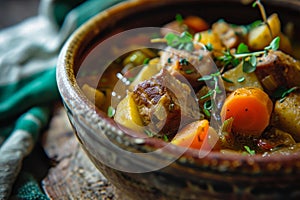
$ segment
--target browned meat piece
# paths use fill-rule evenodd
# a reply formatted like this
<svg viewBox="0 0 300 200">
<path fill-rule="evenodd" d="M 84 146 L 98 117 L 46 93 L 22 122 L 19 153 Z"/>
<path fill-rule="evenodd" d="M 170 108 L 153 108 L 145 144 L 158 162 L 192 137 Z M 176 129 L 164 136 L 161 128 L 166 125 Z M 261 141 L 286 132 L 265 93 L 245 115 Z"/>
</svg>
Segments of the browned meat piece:
<svg viewBox="0 0 300 200">
<path fill-rule="evenodd" d="M 300 142 L 300 93 L 298 92 L 296 93 L 292 93 L 287 96 L 285 100 L 281 102 L 279 101 L 276 102 L 273 113 L 274 113 L 274 123 L 273 121 L 274 126 L 287 132 L 291 134 L 296 141 L 296 142 Z"/>
<path fill-rule="evenodd" d="M 263 56 L 258 59 L 258 63 L 255 72 L 258 78 L 269 94 L 273 92 L 275 90 L 280 86 L 286 87 L 289 88 L 296 86 L 300 86 L 300 62 L 296 60 L 290 56 L 286 54 L 281 51 L 272 51 L 267 54 L 267 56 Z M 266 87 L 266 85 L 264 81 L 268 78 L 270 78 L 270 75 L 274 86 L 270 91 L 270 87 Z"/>
<path fill-rule="evenodd" d="M 144 81 L 136 86 L 133 92 L 133 97 L 136 104 L 137 104 L 140 115 L 145 126 L 146 126 L 155 134 L 159 136 L 166 135 L 174 136 L 179 128 L 180 122 L 183 125 L 201 118 L 195 95 L 193 95 L 193 92 L 190 87 L 186 84 L 179 81 L 166 70 L 162 69 L 160 73 L 149 80 Z"/>
<path fill-rule="evenodd" d="M 218 36 L 221 40 L 223 45 L 229 49 L 237 47 L 241 42 L 242 41 L 241 38 L 242 35 L 237 33 L 239 29 L 235 29 L 229 24 L 223 21 L 220 21 L 213 24 L 212 29 L 213 32 L 218 35 Z"/>
<path fill-rule="evenodd" d="M 180 50 L 168 47 L 161 53 L 161 65 L 167 69 L 171 74 L 177 78 L 182 81 L 187 80 L 192 87 L 197 91 L 204 85 L 204 81 L 198 81 L 198 79 L 204 75 L 207 75 L 215 72 L 217 68 L 211 57 L 211 52 L 204 50 L 199 50 L 191 52 L 185 51 Z"/>
</svg>

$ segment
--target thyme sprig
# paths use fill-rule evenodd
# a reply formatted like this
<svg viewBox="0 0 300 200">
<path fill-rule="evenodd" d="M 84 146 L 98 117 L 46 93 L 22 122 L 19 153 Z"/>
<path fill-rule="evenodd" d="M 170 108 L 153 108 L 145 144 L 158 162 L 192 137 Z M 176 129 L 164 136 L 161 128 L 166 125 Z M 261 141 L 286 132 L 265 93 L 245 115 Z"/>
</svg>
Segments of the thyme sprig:
<svg viewBox="0 0 300 200">
<path fill-rule="evenodd" d="M 209 89 L 209 90 L 206 94 L 199 98 L 201 99 L 201 100 L 209 97 L 213 97 L 218 94 L 221 94 L 222 92 L 219 85 L 219 78 L 221 74 L 220 72 L 216 72 L 208 75 L 205 75 L 198 79 L 198 81 L 208 81 L 209 85 L 213 85 L 210 87 L 213 89 Z M 204 104 L 204 114 L 210 117 L 210 111 L 213 107 L 213 103 L 210 98 L 209 101 L 208 99 Z"/>
<path fill-rule="evenodd" d="M 225 67 L 232 63 L 233 66 L 237 66 L 241 61 L 243 64 L 243 71 L 246 73 L 250 73 L 254 71 L 255 71 L 257 63 L 256 62 L 256 57 L 264 54 L 267 55 L 269 51 L 273 50 L 274 51 L 278 50 L 280 41 L 280 37 L 278 36 L 271 41 L 269 45 L 265 47 L 263 51 L 250 52 L 247 45 L 243 43 L 239 44 L 236 53 L 232 53 L 229 49 L 224 52 L 222 56 L 217 57 L 217 59 L 224 63 Z"/>
<path fill-rule="evenodd" d="M 299 90 L 300 88 L 300 87 L 295 86 L 295 87 L 288 88 L 284 87 L 280 87 L 274 92 L 273 96 L 274 98 L 279 100 L 280 104 L 281 103 L 285 100 L 288 95 L 296 90 Z"/>
<path fill-rule="evenodd" d="M 151 42 L 163 42 L 167 43 L 168 46 L 181 50 L 185 50 L 190 52 L 194 50 L 193 37 L 194 36 L 187 31 L 185 31 L 180 34 L 179 35 L 175 33 L 170 32 L 165 35 L 164 38 L 156 38 L 151 40 Z"/>
<path fill-rule="evenodd" d="M 267 26 L 270 33 L 271 38 L 273 38 L 273 34 L 270 26 L 267 20 L 267 16 L 263 5 L 260 0 L 256 0 L 252 5 L 252 7 L 254 7 L 258 6 L 259 9 L 263 20 L 263 24 L 265 24 Z"/>
<path fill-rule="evenodd" d="M 256 155 L 255 150 L 251 150 L 249 146 L 244 146 L 245 149 L 247 153 L 251 155 L 255 155 L 255 153 Z"/>
</svg>

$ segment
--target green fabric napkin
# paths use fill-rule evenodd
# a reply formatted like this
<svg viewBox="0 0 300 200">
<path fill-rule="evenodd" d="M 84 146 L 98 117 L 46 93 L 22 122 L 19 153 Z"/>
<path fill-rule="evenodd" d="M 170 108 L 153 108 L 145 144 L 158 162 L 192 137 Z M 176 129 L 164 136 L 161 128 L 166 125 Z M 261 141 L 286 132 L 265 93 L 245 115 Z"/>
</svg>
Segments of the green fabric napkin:
<svg viewBox="0 0 300 200">
<path fill-rule="evenodd" d="M 55 68 L 59 51 L 66 40 L 80 25 L 99 12 L 121 1 L 117 0 L 41 0 L 38 15 L 27 19 L 16 25 L 0 31 L 0 138 L 0 200 L 10 198 L 13 187 L 18 187 L 16 196 L 13 198 L 22 199 L 48 199 L 39 188 L 39 184 L 35 182 L 31 175 L 21 172 L 22 162 L 25 157 L 30 154 L 41 132 L 46 128 L 49 121 L 53 102 L 59 100 L 59 95 L 56 83 L 56 70 Z M 18 176 L 22 183 L 15 183 Z"/>
</svg>

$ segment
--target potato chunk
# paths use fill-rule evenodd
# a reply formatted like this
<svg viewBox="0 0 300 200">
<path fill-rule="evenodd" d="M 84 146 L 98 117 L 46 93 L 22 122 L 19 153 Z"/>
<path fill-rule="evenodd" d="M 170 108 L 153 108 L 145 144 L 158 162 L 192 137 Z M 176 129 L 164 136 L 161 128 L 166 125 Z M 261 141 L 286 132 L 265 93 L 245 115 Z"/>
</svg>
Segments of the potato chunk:
<svg viewBox="0 0 300 200">
<path fill-rule="evenodd" d="M 300 142 L 300 93 L 292 93 L 288 96 L 287 96 L 285 100 L 281 102 L 279 101 L 276 102 L 274 110 L 275 118 L 274 126 L 276 126 L 280 129 L 289 133 L 292 135 L 296 142 Z"/>
<path fill-rule="evenodd" d="M 94 88 L 87 84 L 84 84 L 81 89 L 82 89 L 83 93 L 87 96 L 87 98 L 91 101 L 100 109 L 104 109 L 105 102 L 106 98 L 104 94 L 100 91 L 98 89 Z"/>
<path fill-rule="evenodd" d="M 253 29 L 249 32 L 248 41 L 249 48 L 253 49 L 254 50 L 260 50 L 269 45 L 269 44 L 272 40 L 273 39 L 280 34 L 281 30 L 281 24 L 278 15 L 275 13 L 274 12 L 267 20 L 269 25 L 272 33 L 272 36 L 269 29 L 267 25 L 265 24 L 264 24 Z"/>
<path fill-rule="evenodd" d="M 125 98 L 121 100 L 116 109 L 116 114 L 115 112 L 114 120 L 118 123 L 126 127 L 136 131 L 141 131 L 143 124 L 137 108 L 137 106 L 134 101 L 132 95 L 132 93 L 128 93 Z"/>
<path fill-rule="evenodd" d="M 262 87 L 259 80 L 254 72 L 250 73 L 247 73 L 243 72 L 242 65 L 243 64 L 239 64 L 238 66 L 225 72 L 222 76 L 232 81 L 234 83 L 231 83 L 224 81 L 225 90 L 229 92 L 232 92 L 239 88 L 244 87 L 256 87 L 262 89 Z"/>
</svg>

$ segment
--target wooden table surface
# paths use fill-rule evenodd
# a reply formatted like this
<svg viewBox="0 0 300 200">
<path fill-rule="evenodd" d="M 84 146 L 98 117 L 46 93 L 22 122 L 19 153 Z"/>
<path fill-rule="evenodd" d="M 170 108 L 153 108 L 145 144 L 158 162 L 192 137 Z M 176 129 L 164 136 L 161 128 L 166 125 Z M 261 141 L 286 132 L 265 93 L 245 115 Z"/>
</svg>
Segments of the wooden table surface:
<svg viewBox="0 0 300 200">
<path fill-rule="evenodd" d="M 118 198 L 114 194 L 114 188 L 100 172 L 98 171 L 85 154 L 81 148 L 72 130 L 65 111 L 60 104 L 55 110 L 51 121 L 49 127 L 43 135 L 41 139 L 41 145 L 46 155 L 51 161 L 45 176 L 41 182 L 44 190 L 50 199 L 107 199 L 114 199 Z"/>
<path fill-rule="evenodd" d="M 107 180 L 94 166 L 82 150 L 74 134 L 61 103 L 55 108 L 50 124 L 48 128 L 43 134 L 40 140 L 30 155 L 24 159 L 23 166 L 23 170 L 28 171 L 35 175 L 36 179 L 41 182 L 41 187 L 50 199 L 58 200 L 71 199 L 94 199 L 113 200 L 117 199 L 112 185 Z M 39 0 L 32 0 L 22 1 L 18 0 L 2 1 L 0 0 L 1 4 L 0 11 L 0 30 L 18 23 L 27 18 L 34 16 L 38 13 Z"/>
</svg>

